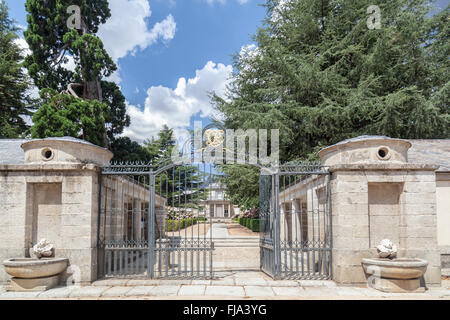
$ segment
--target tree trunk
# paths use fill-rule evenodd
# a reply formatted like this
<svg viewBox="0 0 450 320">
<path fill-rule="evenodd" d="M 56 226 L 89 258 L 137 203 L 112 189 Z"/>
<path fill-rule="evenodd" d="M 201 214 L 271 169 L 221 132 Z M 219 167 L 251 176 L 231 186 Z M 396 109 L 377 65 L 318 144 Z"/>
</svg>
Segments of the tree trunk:
<svg viewBox="0 0 450 320">
<path fill-rule="evenodd" d="M 94 81 L 86 82 L 84 86 L 83 99 L 90 100 L 97 100 L 101 102 L 102 102 L 102 91 L 101 87 L 100 82 L 101 81 L 98 80 Z"/>
</svg>

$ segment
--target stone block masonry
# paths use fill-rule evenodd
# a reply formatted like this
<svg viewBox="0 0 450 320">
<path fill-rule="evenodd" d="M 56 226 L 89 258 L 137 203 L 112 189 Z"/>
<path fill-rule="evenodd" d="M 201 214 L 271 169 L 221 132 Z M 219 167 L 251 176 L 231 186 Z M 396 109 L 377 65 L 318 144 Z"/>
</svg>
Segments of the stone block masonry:
<svg viewBox="0 0 450 320">
<path fill-rule="evenodd" d="M 112 153 L 105 149 L 93 145 L 84 141 L 71 138 L 33 139 L 22 144 L 25 154 L 24 164 L 0 165 L 0 198 L 5 200 L 0 202 L 0 261 L 15 257 L 28 257 L 30 248 L 42 238 L 50 240 L 55 246 L 55 256 L 69 258 L 70 267 L 66 273 L 61 276 L 60 282 L 64 285 L 70 276 L 84 286 L 97 279 L 97 239 L 99 174 L 102 166 L 107 165 L 112 157 Z M 10 277 L 0 267 L 0 283 L 6 283 Z"/>
<path fill-rule="evenodd" d="M 333 279 L 338 283 L 348 285 L 362 285 L 367 282 L 367 278 L 361 266 L 361 259 L 375 257 L 376 253 L 374 249 L 382 239 L 388 238 L 398 245 L 400 257 L 421 258 L 429 261 L 429 266 L 423 280 L 426 286 L 439 286 L 441 282 L 440 257 L 437 240 L 436 197 L 436 181 L 435 170 L 439 167 L 433 164 L 423 164 L 407 163 L 407 152 L 411 145 L 408 141 L 383 137 L 361 137 L 345 141 L 324 149 L 318 153 L 323 163 L 332 173 L 331 184 L 333 235 Z"/>
</svg>

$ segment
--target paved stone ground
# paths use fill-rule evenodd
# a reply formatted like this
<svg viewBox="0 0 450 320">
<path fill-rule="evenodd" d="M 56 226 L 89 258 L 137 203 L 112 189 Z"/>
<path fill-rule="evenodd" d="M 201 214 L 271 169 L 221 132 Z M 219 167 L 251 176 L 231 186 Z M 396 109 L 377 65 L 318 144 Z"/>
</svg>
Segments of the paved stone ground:
<svg viewBox="0 0 450 320">
<path fill-rule="evenodd" d="M 260 269 L 260 259 L 259 236 L 255 235 L 251 236 L 233 236 L 229 234 L 228 229 L 229 224 L 221 223 L 214 223 L 208 236 L 212 234 L 212 237 L 215 244 L 215 249 L 213 253 L 213 267 L 215 272 L 220 272 L 226 270 L 233 270 L 237 271 L 242 270 L 249 270 L 256 271 Z M 244 226 L 236 225 L 241 228 L 244 229 Z"/>
<path fill-rule="evenodd" d="M 369 288 L 347 287 L 338 287 L 333 281 L 302 280 L 296 281 L 292 280 L 274 281 L 262 273 L 258 272 L 240 272 L 236 273 L 230 273 L 217 280 L 185 280 L 111 279 L 97 281 L 90 286 L 82 287 L 66 287 L 56 288 L 43 292 L 31 292 L 23 293 L 5 292 L 4 288 L 0 287 L 0 299 L 117 299 L 186 299 L 190 300 L 209 299 L 296 299 L 387 299 L 441 299 L 450 300 L 450 280 L 444 280 L 442 288 L 430 288 L 426 293 L 414 294 L 387 294 Z"/>
</svg>

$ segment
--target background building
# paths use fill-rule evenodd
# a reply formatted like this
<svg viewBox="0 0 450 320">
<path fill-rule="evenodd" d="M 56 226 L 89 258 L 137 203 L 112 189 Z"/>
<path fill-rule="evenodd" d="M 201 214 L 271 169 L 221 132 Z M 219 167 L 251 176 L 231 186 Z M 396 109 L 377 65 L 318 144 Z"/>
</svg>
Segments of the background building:
<svg viewBox="0 0 450 320">
<path fill-rule="evenodd" d="M 208 187 L 208 197 L 206 201 L 207 215 L 212 218 L 231 218 L 238 214 L 235 209 L 230 199 L 226 198 L 226 190 L 225 186 L 218 182 L 212 182 Z"/>
</svg>

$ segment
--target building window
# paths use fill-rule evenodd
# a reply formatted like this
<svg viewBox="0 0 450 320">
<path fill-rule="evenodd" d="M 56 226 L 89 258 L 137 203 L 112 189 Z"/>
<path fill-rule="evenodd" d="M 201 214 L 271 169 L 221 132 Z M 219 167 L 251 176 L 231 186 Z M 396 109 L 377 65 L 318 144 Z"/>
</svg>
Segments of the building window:
<svg viewBox="0 0 450 320">
<path fill-rule="evenodd" d="M 224 214 L 226 218 L 227 217 L 229 216 L 229 210 L 227 206 L 224 210 Z"/>
<path fill-rule="evenodd" d="M 210 216 L 214 217 L 214 205 L 210 205 Z"/>
</svg>

